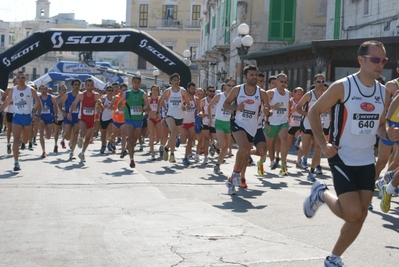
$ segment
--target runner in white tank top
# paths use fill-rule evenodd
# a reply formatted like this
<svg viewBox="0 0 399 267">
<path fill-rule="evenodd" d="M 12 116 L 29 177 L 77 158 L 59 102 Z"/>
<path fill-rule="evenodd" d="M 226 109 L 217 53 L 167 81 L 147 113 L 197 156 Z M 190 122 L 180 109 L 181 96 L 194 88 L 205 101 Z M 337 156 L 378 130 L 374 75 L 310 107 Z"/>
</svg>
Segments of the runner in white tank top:
<svg viewBox="0 0 399 267">
<path fill-rule="evenodd" d="M 389 93 L 383 85 L 379 84 L 376 80 L 381 74 L 387 59 L 384 45 L 378 41 L 371 40 L 362 43 L 357 52 L 357 61 L 360 65 L 360 70 L 355 74 L 337 81 L 332 84 L 311 108 L 308 113 L 310 125 L 315 139 L 321 148 L 322 152 L 328 159 L 333 178 L 336 195 L 329 190 L 324 182 L 317 181 L 313 184 L 310 196 L 305 199 L 303 206 L 305 217 L 312 218 L 322 204 L 326 203 L 336 216 L 345 221 L 343 227 L 330 255 L 324 261 L 324 266 L 344 266 L 341 257 L 351 244 L 356 244 L 355 240 L 362 227 L 368 212 L 368 207 L 373 196 L 374 188 L 375 161 L 373 147 L 375 143 L 377 128 L 379 136 L 386 136 L 393 141 L 399 141 L 399 129 L 392 128 L 386 129 L 385 112 L 389 104 Z M 320 115 L 331 109 L 331 117 L 332 121 L 329 138 L 327 141 L 322 128 Z M 381 207 L 387 212 L 389 208 L 388 191 L 384 187 L 384 198 Z M 357 233 L 352 235 L 347 233 Z"/>
</svg>

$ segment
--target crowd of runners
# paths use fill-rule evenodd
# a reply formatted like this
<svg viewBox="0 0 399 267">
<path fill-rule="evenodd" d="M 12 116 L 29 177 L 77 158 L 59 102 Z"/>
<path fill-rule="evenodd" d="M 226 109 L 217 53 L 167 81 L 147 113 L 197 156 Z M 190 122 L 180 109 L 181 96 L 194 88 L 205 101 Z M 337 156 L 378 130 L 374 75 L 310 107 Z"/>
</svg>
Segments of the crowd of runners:
<svg viewBox="0 0 399 267">
<path fill-rule="evenodd" d="M 54 138 L 53 152 L 57 154 L 59 145 L 64 149 L 69 148 L 69 160 L 75 160 L 76 145 L 79 151 L 78 157 L 81 162 L 86 162 L 85 152 L 95 136 L 102 140 L 97 153 L 116 153 L 116 146 L 121 145 L 120 158 L 129 157 L 131 168 L 135 168 L 135 150 L 143 151 L 144 140 L 148 140 L 151 160 L 158 160 L 158 156 L 165 161 L 176 163 L 175 149 L 185 143 L 185 151 L 182 164 L 188 166 L 194 161 L 208 164 L 210 156 L 218 156 L 213 169 L 215 174 L 222 175 L 221 166 L 227 156 L 233 156 L 233 141 L 237 146 L 232 173 L 226 181 L 228 195 L 235 194 L 237 187 L 246 188 L 246 169 L 252 162 L 256 163 L 258 175 L 263 176 L 266 170 L 265 163 L 269 157 L 271 170 L 279 168 L 280 176 L 290 176 L 287 167 L 287 155 L 293 140 L 297 151 L 296 168 L 306 171 L 308 180 L 313 183 L 311 194 L 304 203 L 304 214 L 311 219 L 321 204 L 327 203 L 331 210 L 345 221 L 343 233 L 350 230 L 358 233 L 370 206 L 374 185 L 378 188 L 382 212 L 389 212 L 392 195 L 399 185 L 399 151 L 397 147 L 399 134 L 399 98 L 395 96 L 399 88 L 399 78 L 385 83 L 380 77 L 382 68 L 386 62 L 385 49 L 379 41 L 361 44 L 358 54 L 360 71 L 328 86 L 323 74 L 315 74 L 311 88 L 287 88 L 288 75 L 281 73 L 269 78 L 266 85 L 265 75 L 252 65 L 245 67 L 243 71 L 245 83 L 238 85 L 233 77 L 228 77 L 219 90 L 211 85 L 206 88 L 198 88 L 192 81 L 184 88 L 180 86 L 180 76 L 176 73 L 170 76 L 170 86 L 162 91 L 155 83 L 148 93 L 140 89 L 141 76 L 133 76 L 131 84 L 115 83 L 106 87 L 105 91 L 97 90 L 92 79 L 82 82 L 76 79 L 71 82 L 72 89 L 68 92 L 65 85 L 60 86 L 57 95 L 45 86 L 28 83 L 24 72 L 19 71 L 14 79 L 14 86 L 2 93 L 0 112 L 4 112 L 4 126 L 7 130 L 7 154 L 14 154 L 14 171 L 20 171 L 19 149 L 33 149 L 38 134 L 43 158 L 47 157 L 46 139 Z M 322 153 L 328 158 L 338 197 L 329 193 L 325 184 L 314 177 L 323 172 L 320 164 Z M 341 262 L 340 256 L 358 234 L 354 234 L 348 239 L 338 240 L 333 252 L 326 260 L 325 266 L 344 266 L 330 263 Z M 380 179 L 380 173 L 388 163 L 388 172 Z M 313 151 L 310 165 L 308 159 L 313 145 Z"/>
</svg>

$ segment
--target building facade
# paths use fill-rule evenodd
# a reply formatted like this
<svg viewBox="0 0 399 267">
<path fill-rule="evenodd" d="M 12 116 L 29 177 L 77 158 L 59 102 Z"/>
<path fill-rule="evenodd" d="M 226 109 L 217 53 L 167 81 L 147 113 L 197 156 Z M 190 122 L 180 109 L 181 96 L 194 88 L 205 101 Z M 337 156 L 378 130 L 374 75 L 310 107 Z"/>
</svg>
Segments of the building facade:
<svg viewBox="0 0 399 267">
<path fill-rule="evenodd" d="M 191 67 L 192 76 L 191 80 L 198 84 L 198 69 L 195 63 L 197 57 L 200 44 L 200 17 L 205 8 L 204 0 L 141 0 L 137 1 L 131 0 L 127 0 L 127 11 L 125 27 L 136 29 L 147 33 L 159 41 L 158 42 L 167 47 L 182 57 L 183 51 L 190 50 L 191 54 L 190 59 L 193 63 Z M 142 74 L 146 76 L 151 76 L 156 67 L 153 66 L 138 55 L 130 53 L 129 68 L 136 69 Z M 161 72 L 157 78 L 159 82 L 166 85 L 169 81 L 169 77 Z"/>
</svg>

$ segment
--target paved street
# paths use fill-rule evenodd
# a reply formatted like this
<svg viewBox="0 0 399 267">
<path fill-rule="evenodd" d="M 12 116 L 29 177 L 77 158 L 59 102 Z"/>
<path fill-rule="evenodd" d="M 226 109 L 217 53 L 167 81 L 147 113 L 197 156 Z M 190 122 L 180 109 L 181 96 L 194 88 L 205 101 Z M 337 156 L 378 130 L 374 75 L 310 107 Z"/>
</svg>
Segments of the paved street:
<svg viewBox="0 0 399 267">
<path fill-rule="evenodd" d="M 239 189 L 237 196 L 229 196 L 225 185 L 226 175 L 213 175 L 213 164 L 203 165 L 196 163 L 186 169 L 182 163 L 184 146 L 178 149 L 176 155 L 178 163 L 174 164 L 158 160 L 152 163 L 146 146 L 143 152 L 136 152 L 136 170 L 129 169 L 128 158 L 122 159 L 113 154 L 99 155 L 100 141 L 94 141 L 86 154 L 86 163 L 82 164 L 77 160 L 68 162 L 68 151 L 61 148 L 58 154 L 51 153 L 54 141 L 47 141 L 48 158 L 42 159 L 40 146 L 36 146 L 33 151 L 21 151 L 20 162 L 22 170 L 18 173 L 12 172 L 13 160 L 11 155 L 6 155 L 5 136 L 3 132 L 0 136 L 0 230 L 0 266 L 197 266 L 265 266 L 310 267 L 323 266 L 323 260 L 330 252 L 338 235 L 342 222 L 331 213 L 327 207 L 321 207 L 314 219 L 307 219 L 302 212 L 303 201 L 310 191 L 311 183 L 306 180 L 306 173 L 300 171 L 289 164 L 290 177 L 280 177 L 277 170 L 266 168 L 267 174 L 263 177 L 257 176 L 255 164 L 247 168 L 248 190 Z M 380 212 L 379 201 L 375 195 L 373 201 L 374 209 L 369 215 L 359 237 L 344 255 L 343 260 L 346 266 L 399 266 L 399 197 L 393 198 L 391 211 L 387 215 Z M 233 159 L 229 157 L 221 169 L 228 176 L 232 170 Z M 327 174 L 319 177 L 333 190 L 331 177 Z"/>
</svg>

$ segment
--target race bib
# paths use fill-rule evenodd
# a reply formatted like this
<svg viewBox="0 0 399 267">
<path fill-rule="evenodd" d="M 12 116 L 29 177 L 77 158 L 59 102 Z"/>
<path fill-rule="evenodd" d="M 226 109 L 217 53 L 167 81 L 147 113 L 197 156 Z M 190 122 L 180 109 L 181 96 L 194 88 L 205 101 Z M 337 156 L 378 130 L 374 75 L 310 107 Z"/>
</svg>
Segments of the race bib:
<svg viewBox="0 0 399 267">
<path fill-rule="evenodd" d="M 245 121 L 250 121 L 256 113 L 255 111 L 245 110 L 245 108 L 242 112 L 242 120 Z"/>
<path fill-rule="evenodd" d="M 353 121 L 351 125 L 351 133 L 355 135 L 374 135 L 376 134 L 379 122 L 379 114 L 366 114 L 354 113 L 352 119 Z"/>
<path fill-rule="evenodd" d="M 48 106 L 44 106 L 41 113 L 44 114 L 50 114 L 50 110 Z"/>
<path fill-rule="evenodd" d="M 88 108 L 84 107 L 83 110 L 83 115 L 89 115 L 87 116 L 94 115 L 95 111 L 94 108 Z"/>
<path fill-rule="evenodd" d="M 79 113 L 80 109 L 81 108 L 77 106 L 77 108 L 76 106 L 72 113 L 76 113 L 75 114 Z M 93 114 L 94 114 L 94 113 L 93 112 Z"/>
<path fill-rule="evenodd" d="M 130 115 L 142 115 L 142 107 L 138 106 L 132 106 L 134 107 L 130 107 Z"/>
</svg>

